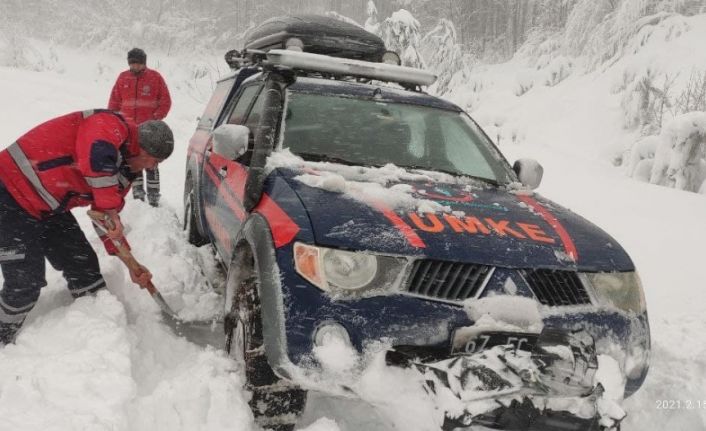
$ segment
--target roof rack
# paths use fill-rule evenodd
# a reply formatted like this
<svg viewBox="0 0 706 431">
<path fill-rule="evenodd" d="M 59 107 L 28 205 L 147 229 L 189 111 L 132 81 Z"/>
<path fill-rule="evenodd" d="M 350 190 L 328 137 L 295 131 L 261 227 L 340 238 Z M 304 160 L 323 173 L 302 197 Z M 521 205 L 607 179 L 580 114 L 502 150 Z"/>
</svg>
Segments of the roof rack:
<svg viewBox="0 0 706 431">
<path fill-rule="evenodd" d="M 225 58 L 230 67 L 235 70 L 250 66 L 259 66 L 264 68 L 283 67 L 301 72 L 306 76 L 319 75 L 341 80 L 347 80 L 354 78 L 398 83 L 404 88 L 413 90 L 418 87 L 432 85 L 438 77 L 430 72 L 420 69 L 386 63 L 371 62 L 330 56 L 285 49 L 272 49 L 266 52 L 259 50 L 248 49 L 241 53 L 235 50 L 227 51 Z"/>
<path fill-rule="evenodd" d="M 283 49 L 272 49 L 267 52 L 265 64 L 289 67 L 289 68 L 307 71 L 325 73 L 348 77 L 357 77 L 399 83 L 403 85 L 408 84 L 416 86 L 427 86 L 433 84 L 437 77 L 433 73 L 420 69 L 383 63 L 376 63 L 364 61 L 289 50 Z"/>
</svg>

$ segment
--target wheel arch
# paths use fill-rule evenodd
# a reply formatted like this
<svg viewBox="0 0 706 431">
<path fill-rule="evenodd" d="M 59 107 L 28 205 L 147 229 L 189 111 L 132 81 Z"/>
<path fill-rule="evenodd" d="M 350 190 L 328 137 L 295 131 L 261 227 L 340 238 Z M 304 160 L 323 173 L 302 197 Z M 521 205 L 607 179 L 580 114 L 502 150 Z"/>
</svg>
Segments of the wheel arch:
<svg viewBox="0 0 706 431">
<path fill-rule="evenodd" d="M 233 267 L 236 271 L 243 265 L 254 265 L 254 271 L 259 276 L 258 293 L 260 301 L 263 333 L 263 342 L 268 362 L 277 375 L 283 378 L 290 378 L 290 371 L 293 366 L 287 355 L 284 316 L 283 317 L 284 304 L 281 286 L 280 272 L 276 260 L 274 243 L 269 225 L 265 219 L 260 214 L 252 214 L 245 222 L 236 240 L 229 268 L 229 273 Z M 225 297 L 226 314 L 232 305 L 235 295 L 234 290 L 238 283 L 232 283 L 229 274 Z M 244 271 L 234 276 L 241 277 L 247 273 Z"/>
<path fill-rule="evenodd" d="M 187 183 L 188 184 L 191 180 L 194 193 L 194 205 L 196 228 L 199 234 L 204 238 L 210 238 L 205 228 L 206 225 L 203 216 L 202 205 L 201 182 L 201 175 L 202 171 L 201 166 L 197 163 L 196 158 L 192 156 L 187 159 L 186 172 L 183 195 L 185 204 Z"/>
</svg>

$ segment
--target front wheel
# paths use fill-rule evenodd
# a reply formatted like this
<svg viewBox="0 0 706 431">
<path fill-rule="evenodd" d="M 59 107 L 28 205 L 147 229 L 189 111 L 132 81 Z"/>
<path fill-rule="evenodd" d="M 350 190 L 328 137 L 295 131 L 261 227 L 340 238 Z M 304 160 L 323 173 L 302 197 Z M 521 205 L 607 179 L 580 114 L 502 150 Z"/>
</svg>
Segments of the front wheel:
<svg viewBox="0 0 706 431">
<path fill-rule="evenodd" d="M 186 233 L 188 242 L 196 246 L 201 246 L 206 244 L 210 241 L 199 232 L 197 223 L 195 190 L 193 188 L 193 183 L 190 178 L 186 183 L 184 195 L 184 208 L 183 229 Z"/>
<path fill-rule="evenodd" d="M 260 303 L 258 291 L 260 284 L 254 269 L 254 261 L 249 258 L 247 264 L 239 263 L 243 260 L 237 259 L 230 266 L 228 272 L 228 289 L 235 293 L 225 318 L 224 326 L 226 339 L 225 348 L 229 356 L 242 365 L 245 372 L 246 386 L 253 394 L 250 405 L 257 423 L 264 428 L 268 428 L 278 431 L 289 431 L 293 429 L 297 419 L 303 410 L 306 402 L 306 392 L 293 384 L 277 377 L 268 362 L 265 354 Z"/>
</svg>

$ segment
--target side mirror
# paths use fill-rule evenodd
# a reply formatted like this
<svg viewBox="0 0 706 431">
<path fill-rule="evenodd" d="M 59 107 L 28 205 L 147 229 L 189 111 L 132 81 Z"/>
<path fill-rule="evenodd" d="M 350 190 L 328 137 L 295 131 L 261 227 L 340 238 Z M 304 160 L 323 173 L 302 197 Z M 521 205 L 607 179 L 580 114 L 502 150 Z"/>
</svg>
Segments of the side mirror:
<svg viewBox="0 0 706 431">
<path fill-rule="evenodd" d="M 518 159 L 513 166 L 513 170 L 517 175 L 521 183 L 535 190 L 540 185 L 543 174 L 543 168 L 535 159 Z"/>
<path fill-rule="evenodd" d="M 229 160 L 234 160 L 242 155 L 247 151 L 248 145 L 248 140 L 250 132 L 248 127 L 240 125 L 225 124 L 216 128 L 213 133 L 213 151 L 216 153 Z"/>
</svg>

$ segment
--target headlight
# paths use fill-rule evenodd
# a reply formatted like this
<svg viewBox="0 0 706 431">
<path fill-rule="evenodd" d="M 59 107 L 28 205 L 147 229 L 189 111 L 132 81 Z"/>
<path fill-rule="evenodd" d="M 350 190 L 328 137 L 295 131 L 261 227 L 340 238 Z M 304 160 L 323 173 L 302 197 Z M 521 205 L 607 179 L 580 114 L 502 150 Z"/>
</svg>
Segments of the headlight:
<svg viewBox="0 0 706 431">
<path fill-rule="evenodd" d="M 631 311 L 642 315 L 646 310 L 646 305 L 643 291 L 640 280 L 636 272 L 612 272 L 608 273 L 584 273 L 593 288 L 598 300 L 604 305 L 616 307 L 624 311 Z"/>
<path fill-rule="evenodd" d="M 406 263 L 406 259 L 361 252 L 354 252 L 330 248 L 320 247 L 299 243 L 295 243 L 294 248 L 295 268 L 300 275 L 319 288 L 329 292 L 341 294 L 349 294 L 373 288 L 385 288 L 389 289 L 395 285 Z"/>
<path fill-rule="evenodd" d="M 351 252 L 333 249 L 325 249 L 322 253 L 324 276 L 327 282 L 342 288 L 352 290 L 361 288 L 370 283 L 377 273 L 377 261 L 376 257 L 369 254 Z"/>
</svg>

